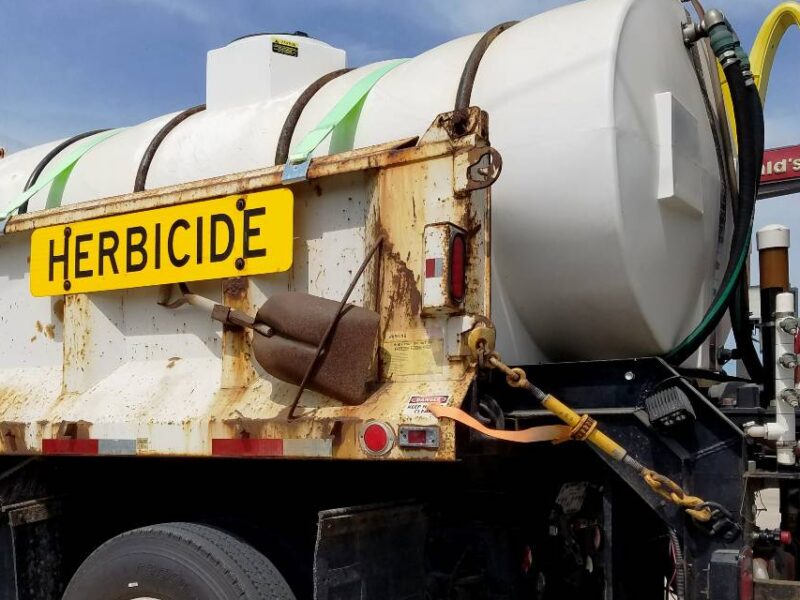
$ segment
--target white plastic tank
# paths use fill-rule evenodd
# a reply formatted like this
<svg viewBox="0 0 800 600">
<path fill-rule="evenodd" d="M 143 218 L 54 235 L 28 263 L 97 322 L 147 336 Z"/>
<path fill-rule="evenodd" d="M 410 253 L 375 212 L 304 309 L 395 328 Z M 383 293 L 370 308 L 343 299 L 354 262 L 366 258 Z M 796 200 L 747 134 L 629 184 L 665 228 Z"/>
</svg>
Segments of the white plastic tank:
<svg viewBox="0 0 800 600">
<path fill-rule="evenodd" d="M 660 354 L 675 346 L 700 320 L 711 299 L 717 268 L 721 185 L 713 137 L 700 86 L 680 30 L 687 16 L 679 0 L 589 0 L 526 19 L 503 33 L 489 46 L 478 71 L 471 102 L 489 112 L 491 143 L 504 157 L 503 174 L 493 188 L 493 319 L 498 327 L 499 350 L 510 363 L 532 363 L 545 360 L 596 359 Z M 316 40 L 295 36 L 277 36 L 297 46 L 297 57 L 271 51 L 275 36 L 246 37 L 208 54 L 207 110 L 192 116 L 168 135 L 155 155 L 146 184 L 151 188 L 273 165 L 278 135 L 290 108 L 306 86 L 323 74 L 344 67 L 344 53 Z M 335 133 L 316 150 L 317 155 L 423 134 L 437 113 L 452 111 L 461 71 L 481 33 L 441 45 L 393 69 L 372 88 L 352 129 Z M 66 204 L 131 192 L 142 153 L 170 114 L 126 130 L 100 144 L 81 159 L 70 176 L 62 200 Z M 294 133 L 295 145 L 355 83 L 379 64 L 361 67 L 326 84 L 308 103 Z M 56 144 L 47 144 L 8 156 L 0 162 L 0 206 L 20 193 L 34 166 Z M 44 208 L 46 189 L 30 200 L 30 211 Z"/>
</svg>

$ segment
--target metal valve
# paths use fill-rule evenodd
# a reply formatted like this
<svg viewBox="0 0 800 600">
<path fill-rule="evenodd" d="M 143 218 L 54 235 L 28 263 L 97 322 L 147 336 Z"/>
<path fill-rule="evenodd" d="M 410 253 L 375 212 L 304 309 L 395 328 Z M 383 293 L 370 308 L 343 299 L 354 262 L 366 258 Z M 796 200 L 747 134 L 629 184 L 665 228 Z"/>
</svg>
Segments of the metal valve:
<svg viewBox="0 0 800 600">
<path fill-rule="evenodd" d="M 780 328 L 785 332 L 791 335 L 796 335 L 798 331 L 798 319 L 795 317 L 786 317 L 781 319 L 779 323 Z"/>
<path fill-rule="evenodd" d="M 779 357 L 778 362 L 781 367 L 788 369 L 795 369 L 798 365 L 798 356 L 794 353 L 785 353 Z"/>
<path fill-rule="evenodd" d="M 789 388 L 782 391 L 780 395 L 781 400 L 782 400 L 791 406 L 796 407 L 800 406 L 800 394 L 797 389 Z"/>
</svg>

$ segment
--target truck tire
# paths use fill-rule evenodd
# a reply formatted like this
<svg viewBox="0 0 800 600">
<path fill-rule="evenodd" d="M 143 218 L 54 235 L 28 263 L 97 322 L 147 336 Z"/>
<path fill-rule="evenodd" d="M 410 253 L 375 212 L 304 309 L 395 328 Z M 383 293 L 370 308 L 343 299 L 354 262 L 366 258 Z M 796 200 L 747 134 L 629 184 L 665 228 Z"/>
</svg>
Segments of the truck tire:
<svg viewBox="0 0 800 600">
<path fill-rule="evenodd" d="M 271 562 L 251 546 L 225 532 L 203 525 L 188 523 L 169 523 L 145 527 L 127 532 L 111 539 L 97 549 L 86 559 L 72 578 L 62 600 L 295 600 L 295 596 L 282 576 Z"/>
</svg>

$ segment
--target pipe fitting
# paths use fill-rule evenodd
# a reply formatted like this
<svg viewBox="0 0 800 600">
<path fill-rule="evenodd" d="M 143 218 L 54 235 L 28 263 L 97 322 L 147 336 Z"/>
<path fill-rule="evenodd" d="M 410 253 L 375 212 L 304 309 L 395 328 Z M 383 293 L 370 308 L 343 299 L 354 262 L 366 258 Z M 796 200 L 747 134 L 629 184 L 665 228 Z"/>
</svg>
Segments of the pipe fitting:
<svg viewBox="0 0 800 600">
<path fill-rule="evenodd" d="M 791 316 L 783 318 L 779 322 L 779 327 L 786 333 L 790 335 L 796 335 L 798 332 L 798 318 Z"/>
<path fill-rule="evenodd" d="M 792 353 L 785 353 L 779 357 L 778 361 L 781 367 L 788 369 L 795 369 L 798 365 L 798 358 L 796 354 Z"/>
<path fill-rule="evenodd" d="M 722 11 L 715 9 L 710 9 L 705 11 L 701 25 L 706 32 L 710 32 L 715 27 L 722 24 L 726 24 L 727 20 Z"/>
<path fill-rule="evenodd" d="M 797 408 L 800 404 L 800 393 L 797 389 L 791 388 L 787 388 L 781 392 L 780 396 L 780 400 L 785 401 L 790 407 Z"/>
<path fill-rule="evenodd" d="M 690 46 L 694 44 L 702 38 L 706 36 L 706 32 L 700 24 L 691 21 L 684 24 L 682 28 L 683 39 L 686 46 Z"/>
</svg>

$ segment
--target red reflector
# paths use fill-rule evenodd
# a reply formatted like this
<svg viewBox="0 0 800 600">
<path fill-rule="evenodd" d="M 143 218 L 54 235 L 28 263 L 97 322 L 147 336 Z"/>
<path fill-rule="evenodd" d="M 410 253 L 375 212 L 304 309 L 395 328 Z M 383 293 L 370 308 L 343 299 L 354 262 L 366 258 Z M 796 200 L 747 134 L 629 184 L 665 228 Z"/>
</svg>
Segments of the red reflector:
<svg viewBox="0 0 800 600">
<path fill-rule="evenodd" d="M 438 426 L 428 426 L 400 425 L 399 430 L 398 444 L 401 448 L 416 449 L 438 449 L 440 444 L 440 431 Z"/>
<path fill-rule="evenodd" d="M 464 300 L 466 283 L 465 279 L 466 273 L 466 241 L 464 235 L 458 234 L 451 239 L 450 254 L 450 280 L 449 285 L 451 298 L 455 303 L 460 303 Z"/>
<path fill-rule="evenodd" d="M 394 443 L 394 434 L 390 427 L 384 423 L 376 421 L 372 421 L 365 424 L 361 431 L 360 440 L 362 447 L 368 454 L 377 455 L 381 455 L 386 453 L 390 450 Z"/>
<path fill-rule="evenodd" d="M 425 274 L 426 278 L 432 278 L 436 276 L 436 258 L 427 258 L 425 264 L 426 273 Z"/>
<path fill-rule="evenodd" d="M 97 455 L 99 451 L 99 443 L 97 439 L 78 439 L 65 438 L 61 439 L 42 439 L 42 450 L 43 454 L 90 455 Z"/>
<path fill-rule="evenodd" d="M 370 451 L 378 453 L 385 449 L 388 441 L 388 435 L 384 428 L 377 424 L 372 424 L 365 429 L 364 436 L 364 441 L 365 445 Z"/>
<path fill-rule="evenodd" d="M 409 430 L 407 436 L 407 442 L 410 444 L 421 445 L 426 443 L 427 439 L 427 435 L 426 431 L 422 429 L 416 430 Z"/>
</svg>

